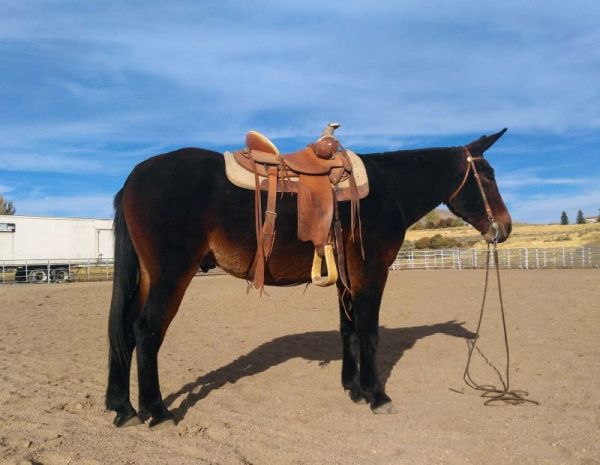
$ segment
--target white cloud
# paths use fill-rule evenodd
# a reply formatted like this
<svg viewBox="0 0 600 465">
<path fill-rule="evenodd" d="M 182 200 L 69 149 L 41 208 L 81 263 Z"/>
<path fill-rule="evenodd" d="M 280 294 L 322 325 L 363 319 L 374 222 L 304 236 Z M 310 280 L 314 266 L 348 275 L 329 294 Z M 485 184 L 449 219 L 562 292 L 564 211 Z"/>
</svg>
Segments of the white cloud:
<svg viewBox="0 0 600 465">
<path fill-rule="evenodd" d="M 600 90 L 596 84 L 600 66 L 597 28 L 598 6 L 588 3 L 563 4 L 547 2 L 536 7 L 516 1 L 497 4 L 470 2 L 412 2 L 365 4 L 360 2 L 287 4 L 261 1 L 250 6 L 225 2 L 219 6 L 182 2 L 172 9 L 153 4 L 136 8 L 137 21 L 131 24 L 129 4 L 112 3 L 108 9 L 92 6 L 73 8 L 48 8 L 35 15 L 29 2 L 16 7 L 1 36 L 26 41 L 49 40 L 59 48 L 62 41 L 82 44 L 84 51 L 72 46 L 77 58 L 67 66 L 101 69 L 119 84 L 127 86 L 130 73 L 162 80 L 164 93 L 149 95 L 141 88 L 136 105 L 143 106 L 146 118 L 162 118 L 160 137 L 168 133 L 168 120 L 182 137 L 199 136 L 208 141 L 231 134 L 230 138 L 248 128 L 248 120 L 261 121 L 261 116 L 279 110 L 287 116 L 279 121 L 271 117 L 263 129 L 275 131 L 288 124 L 299 138 L 314 132 L 315 121 L 341 119 L 350 135 L 389 136 L 428 134 L 454 134 L 507 126 L 517 130 L 567 131 L 577 128 L 600 128 Z M 81 98 L 97 90 L 79 84 L 74 91 Z M 136 137 L 143 127 L 128 127 L 121 135 Z M 114 121 L 105 114 L 90 118 L 90 122 Z M 74 89 L 70 74 L 63 87 Z"/>
<path fill-rule="evenodd" d="M 598 181 L 594 178 L 568 177 L 555 178 L 549 177 L 544 177 L 522 174 L 509 174 L 507 175 L 503 175 L 499 181 L 503 189 L 508 189 L 524 187 L 528 188 L 532 187 L 547 186 L 575 186 L 596 185 Z"/>
</svg>

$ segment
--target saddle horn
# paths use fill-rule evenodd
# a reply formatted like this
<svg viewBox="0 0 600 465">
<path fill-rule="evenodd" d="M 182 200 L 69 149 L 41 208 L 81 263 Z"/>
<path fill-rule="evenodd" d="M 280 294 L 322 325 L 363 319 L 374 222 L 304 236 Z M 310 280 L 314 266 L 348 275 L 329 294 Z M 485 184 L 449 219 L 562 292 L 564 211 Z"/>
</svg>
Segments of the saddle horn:
<svg viewBox="0 0 600 465">
<path fill-rule="evenodd" d="M 328 123 L 328 124 L 323 131 L 321 137 L 329 136 L 333 136 L 335 130 L 341 126 L 341 124 L 336 122 L 331 122 L 333 123 Z"/>
</svg>

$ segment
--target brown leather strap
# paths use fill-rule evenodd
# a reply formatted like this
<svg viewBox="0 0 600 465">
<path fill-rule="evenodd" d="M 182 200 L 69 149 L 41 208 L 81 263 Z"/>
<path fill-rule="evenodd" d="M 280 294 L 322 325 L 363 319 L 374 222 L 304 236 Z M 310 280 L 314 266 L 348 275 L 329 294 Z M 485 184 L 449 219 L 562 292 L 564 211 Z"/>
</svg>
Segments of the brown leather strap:
<svg viewBox="0 0 600 465">
<path fill-rule="evenodd" d="M 338 270 L 340 279 L 344 288 L 349 291 L 350 287 L 348 276 L 346 268 L 345 248 L 343 240 L 341 220 L 340 220 L 337 200 L 334 199 L 334 216 L 333 227 L 335 248 L 337 256 Z"/>
<path fill-rule="evenodd" d="M 268 193 L 267 208 L 265 214 L 265 221 L 263 225 L 262 232 L 263 236 L 262 241 L 264 252 L 265 261 L 269 259 L 273 247 L 275 236 L 275 221 L 277 216 L 276 209 L 276 204 L 278 176 L 278 167 L 273 167 L 269 169 L 269 182 Z"/>
<path fill-rule="evenodd" d="M 472 169 L 481 195 L 483 200 L 485 209 L 487 214 L 490 221 L 494 221 L 494 217 L 486 194 L 483 187 L 478 171 L 474 162 L 474 160 L 481 158 L 473 158 L 470 154 L 468 147 L 466 150 L 468 153 L 468 159 L 472 159 L 470 163 L 472 165 Z"/>
<path fill-rule="evenodd" d="M 463 152 L 465 155 L 467 166 L 463 178 L 461 182 L 457 188 L 448 199 L 448 202 L 452 201 L 462 190 L 468 178 L 469 173 L 472 170 L 482 197 L 484 203 L 485 209 L 489 219 L 493 219 L 493 215 L 486 195 L 477 169 L 474 161 L 482 160 L 484 157 L 473 157 L 468 147 L 463 147 Z"/>
<path fill-rule="evenodd" d="M 481 396 L 487 399 L 483 404 L 488 406 L 495 402 L 501 402 L 516 405 L 528 402 L 536 405 L 540 405 L 537 401 L 524 398 L 530 394 L 523 390 L 510 389 L 510 356 L 505 312 L 500 277 L 498 253 L 495 243 L 493 247 L 493 254 L 496 271 L 498 292 L 506 356 L 505 377 L 503 378 L 500 372 L 495 366 L 491 364 L 477 345 L 480 338 L 480 333 L 486 302 L 488 288 L 491 251 L 488 243 L 486 258 L 486 268 L 484 290 L 475 337 L 467 340 L 468 346 L 468 354 L 467 361 L 463 377 L 464 382 L 470 387 L 481 392 Z M 486 384 L 480 384 L 474 380 L 470 372 L 470 367 L 473 354 L 475 349 L 487 363 L 492 366 L 498 376 L 501 386 L 497 386 Z"/>
</svg>

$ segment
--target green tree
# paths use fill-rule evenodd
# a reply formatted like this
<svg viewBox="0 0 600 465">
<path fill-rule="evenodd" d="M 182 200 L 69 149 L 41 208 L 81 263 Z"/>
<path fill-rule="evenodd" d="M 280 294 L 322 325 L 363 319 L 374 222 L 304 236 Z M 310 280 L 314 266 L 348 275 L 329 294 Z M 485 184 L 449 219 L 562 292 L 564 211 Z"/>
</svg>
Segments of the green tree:
<svg viewBox="0 0 600 465">
<path fill-rule="evenodd" d="M 3 195 L 1 193 L 0 196 L 0 214 L 3 215 L 14 215 L 16 211 L 12 201 L 5 199 Z"/>
<path fill-rule="evenodd" d="M 560 224 L 563 225 L 567 225 L 569 224 L 569 220 L 566 212 L 564 211 L 562 211 L 560 220 Z"/>
<path fill-rule="evenodd" d="M 583 213 L 581 209 L 577 211 L 576 223 L 579 224 L 585 224 L 586 222 L 586 220 Z"/>
</svg>

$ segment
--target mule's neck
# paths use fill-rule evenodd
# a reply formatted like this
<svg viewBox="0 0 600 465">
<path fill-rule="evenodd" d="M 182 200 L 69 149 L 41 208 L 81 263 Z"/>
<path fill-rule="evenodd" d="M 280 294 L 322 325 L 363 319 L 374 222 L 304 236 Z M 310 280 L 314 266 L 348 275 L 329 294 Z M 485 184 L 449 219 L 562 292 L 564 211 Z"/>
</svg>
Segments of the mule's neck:
<svg viewBox="0 0 600 465">
<path fill-rule="evenodd" d="M 459 185 L 466 169 L 466 160 L 460 147 L 436 148 L 416 150 L 407 150 L 377 154 L 371 154 L 364 158 L 368 164 L 372 164 L 378 167 L 382 178 L 404 214 L 407 227 L 415 223 L 429 212 L 448 199 Z"/>
</svg>

